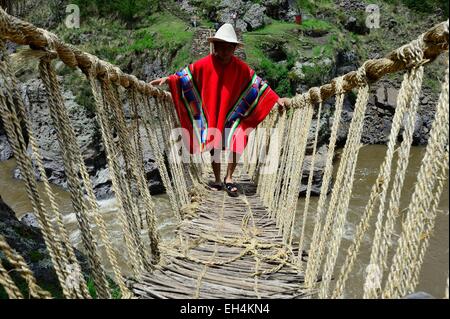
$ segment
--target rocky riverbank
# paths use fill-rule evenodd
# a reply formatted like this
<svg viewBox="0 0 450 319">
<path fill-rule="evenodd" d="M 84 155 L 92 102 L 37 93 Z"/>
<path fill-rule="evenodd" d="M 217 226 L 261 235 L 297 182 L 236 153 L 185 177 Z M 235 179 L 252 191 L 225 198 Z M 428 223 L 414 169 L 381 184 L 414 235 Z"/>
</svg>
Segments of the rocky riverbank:
<svg viewBox="0 0 450 319">
<path fill-rule="evenodd" d="M 32 120 L 33 131 L 39 145 L 45 170 L 51 183 L 67 188 L 67 179 L 65 174 L 61 151 L 52 122 L 49 111 L 46 91 L 40 79 L 31 79 L 21 85 L 20 89 L 29 115 Z M 94 188 L 95 193 L 98 199 L 104 199 L 112 196 L 111 184 L 105 153 L 98 126 L 95 117 L 84 108 L 77 104 L 71 91 L 63 90 L 64 101 L 72 124 Z M 152 194 L 159 194 L 164 192 L 164 188 L 150 148 L 146 147 L 144 151 L 145 171 L 147 177 L 149 188 Z M 7 160 L 12 158 L 13 154 L 0 121 L 0 160 Z M 20 178 L 20 172 L 17 168 L 14 172 L 15 178 Z"/>
<path fill-rule="evenodd" d="M 39 285 L 43 288 L 51 292 L 54 297 L 62 298 L 62 292 L 50 257 L 43 238 L 39 228 L 27 224 L 18 220 L 15 214 L 9 206 L 4 202 L 0 195 L 0 233 L 6 240 L 9 245 L 19 254 L 23 257 L 31 269 Z M 86 276 L 88 267 L 85 258 L 76 250 L 76 256 L 82 267 Z M 13 271 L 11 275 L 21 289 L 25 288 L 27 283 L 22 283 Z M 5 258 L 0 250 L 0 259 L 8 270 L 12 267 L 4 260 Z M 36 219 L 33 218 L 31 224 L 36 226 Z"/>
</svg>

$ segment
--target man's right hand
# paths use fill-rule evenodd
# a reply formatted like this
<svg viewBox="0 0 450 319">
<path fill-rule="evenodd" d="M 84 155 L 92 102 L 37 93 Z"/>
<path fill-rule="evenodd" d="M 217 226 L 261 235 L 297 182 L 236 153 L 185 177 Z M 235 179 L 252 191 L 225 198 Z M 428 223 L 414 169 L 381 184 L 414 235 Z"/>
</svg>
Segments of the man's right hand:
<svg viewBox="0 0 450 319">
<path fill-rule="evenodd" d="M 168 79 L 168 77 L 163 77 L 165 78 L 161 78 L 153 80 L 149 83 L 151 84 L 149 85 L 158 86 L 162 85 L 166 83 Z"/>
</svg>

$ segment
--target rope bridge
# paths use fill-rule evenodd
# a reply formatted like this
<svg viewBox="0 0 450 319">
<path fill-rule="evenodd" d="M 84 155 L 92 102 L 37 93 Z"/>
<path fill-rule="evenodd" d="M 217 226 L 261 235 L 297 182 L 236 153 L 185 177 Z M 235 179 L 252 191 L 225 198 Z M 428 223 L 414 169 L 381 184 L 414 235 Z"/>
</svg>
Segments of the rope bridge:
<svg viewBox="0 0 450 319">
<path fill-rule="evenodd" d="M 170 134 L 179 125 L 169 93 L 151 86 L 111 64 L 61 41 L 53 34 L 9 15 L 0 8 L 0 110 L 2 120 L 42 233 L 65 298 L 91 298 L 52 190 L 47 179 L 30 117 L 24 105 L 5 45 L 6 40 L 30 47 L 33 53 L 27 58 L 35 59 L 47 94 L 50 114 L 61 150 L 70 194 L 85 252 L 98 297 L 111 298 L 111 280 L 119 287 L 122 298 L 142 297 L 157 298 L 342 298 L 365 234 L 370 231 L 370 218 L 376 217 L 375 231 L 363 298 L 398 298 L 414 291 L 429 243 L 429 235 L 434 227 L 438 206 L 448 174 L 448 21 L 440 24 L 381 59 L 367 61 L 357 70 L 291 99 L 289 107 L 280 111 L 276 108 L 254 132 L 244 155 L 239 178 L 244 194 L 237 198 L 229 198 L 223 193 L 205 190 L 205 181 L 212 175 L 203 155 L 194 155 L 188 165 L 181 160 L 178 151 L 181 141 Z M 127 264 L 131 272 L 126 274 L 117 262 L 118 251 L 112 244 L 97 202 L 75 133 L 64 104 L 53 63 L 56 59 L 82 71 L 89 82 L 94 97 L 96 117 L 106 152 L 111 181 L 117 202 Z M 356 236 L 346 252 L 340 248 L 352 190 L 370 85 L 386 74 L 404 71 L 385 157 L 356 230 Z M 447 65 L 429 139 L 406 214 L 400 211 L 400 200 L 406 172 L 425 65 L 445 53 Z M 143 142 L 151 145 L 178 227 L 175 239 L 171 242 L 161 241 L 157 229 L 158 224 L 154 201 L 148 190 L 143 167 Z M 323 102 L 335 96 L 335 110 L 321 192 L 314 220 L 314 230 L 310 246 L 305 241 L 305 230 L 310 210 L 310 197 Z M 352 120 L 332 189 L 333 160 L 345 93 L 355 88 L 358 93 Z M 40 288 L 24 259 L 0 235 L 0 250 L 14 270 L 26 281 L 31 298 L 52 298 L 49 293 Z M 313 154 L 301 224 L 299 243 L 293 240 L 297 202 L 309 132 L 315 126 Z M 11 299 L 25 297 L 0 262 L 0 282 Z M 396 249 L 391 244 L 400 213 L 404 216 Z M 39 192 L 33 166 L 38 170 L 45 192 Z M 123 108 L 125 101 L 130 105 L 132 121 L 126 120 Z M 336 263 L 338 254 L 346 254 L 344 264 L 337 270 Z M 100 246 L 106 249 L 106 261 L 100 258 Z M 278 134 L 265 134 L 267 128 L 277 128 Z M 45 207 L 44 198 L 51 204 Z M 402 143 L 397 144 L 400 133 Z"/>
</svg>

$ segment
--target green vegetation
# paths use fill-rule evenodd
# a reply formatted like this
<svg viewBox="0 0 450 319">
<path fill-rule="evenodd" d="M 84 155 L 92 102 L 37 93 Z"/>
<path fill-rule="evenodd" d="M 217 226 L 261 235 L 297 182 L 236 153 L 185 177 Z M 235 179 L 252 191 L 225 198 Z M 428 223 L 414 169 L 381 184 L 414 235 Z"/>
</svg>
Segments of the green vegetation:
<svg viewBox="0 0 450 319">
<path fill-rule="evenodd" d="M 83 17 L 95 16 L 102 17 L 107 17 L 116 16 L 126 23 L 131 28 L 138 19 L 154 12 L 160 10 L 160 0 L 117 0 L 113 1 L 105 0 L 74 0 L 75 4 L 82 8 L 81 13 Z"/>
<path fill-rule="evenodd" d="M 292 95 L 293 93 L 288 75 L 289 71 L 295 63 L 296 53 L 291 43 L 298 42 L 295 30 L 301 29 L 297 24 L 274 21 L 271 24 L 259 30 L 253 32 L 249 32 L 243 35 L 247 57 L 247 61 L 251 67 L 253 67 L 257 73 L 268 81 L 273 87 L 279 95 Z M 266 47 L 273 47 L 274 43 L 278 50 L 286 51 L 287 60 L 283 62 L 280 61 L 276 62 L 267 57 Z M 282 40 L 279 38 L 285 38 Z"/>
<path fill-rule="evenodd" d="M 178 18 L 166 13 L 159 13 L 151 16 L 148 19 L 149 26 L 146 30 L 155 36 L 154 43 L 155 44 L 154 48 L 159 49 L 166 49 L 169 51 L 178 50 L 183 46 L 191 43 L 193 35 L 193 31 L 187 31 L 187 23 Z"/>
<path fill-rule="evenodd" d="M 311 19 L 307 19 L 302 22 L 301 29 L 306 30 L 312 30 L 329 31 L 333 29 L 333 26 L 328 22 L 323 20 Z"/>
<path fill-rule="evenodd" d="M 297 11 L 300 13 L 307 13 L 316 14 L 325 8 L 330 8 L 334 7 L 334 1 L 332 0 L 323 0 L 319 1 L 309 0 L 296 0 L 297 7 Z"/>
<path fill-rule="evenodd" d="M 419 13 L 427 14 L 435 12 L 437 8 L 441 8 L 444 12 L 445 16 L 449 16 L 449 4 L 448 0 L 424 0 L 420 1 L 412 0 L 384 0 L 386 2 L 397 5 L 402 4 L 411 9 Z"/>
<path fill-rule="evenodd" d="M 121 299 L 121 292 L 119 287 L 109 278 L 108 277 L 108 281 L 110 286 L 110 291 L 112 299 Z M 97 295 L 94 282 L 92 278 L 90 276 L 87 281 L 87 287 L 90 294 L 93 299 L 97 299 Z"/>
<path fill-rule="evenodd" d="M 11 271 L 13 268 L 9 262 L 3 261 L 0 257 L 0 262 L 3 262 L 4 267 L 8 271 L 11 278 L 14 282 L 24 297 L 25 298 L 31 298 L 27 282 L 15 271 Z M 38 281 L 38 285 L 43 289 L 47 291 L 51 294 L 53 298 L 58 299 L 62 299 L 63 297 L 62 291 L 59 285 L 55 285 L 44 282 Z M 0 299 L 8 299 L 8 295 L 2 286 L 0 284 Z M 39 261 L 44 257 L 39 254 Z M 33 259 L 30 261 L 35 262 Z"/>
<path fill-rule="evenodd" d="M 329 78 L 332 70 L 332 64 L 323 63 L 323 59 L 333 60 L 337 49 L 344 44 L 348 46 L 348 39 L 342 36 L 338 29 L 326 21 L 317 19 L 306 19 L 302 25 L 291 23 L 275 21 L 263 28 L 252 32 L 245 33 L 244 38 L 247 61 L 255 70 L 271 84 L 278 94 L 286 96 L 291 96 L 295 94 L 296 84 L 301 83 L 310 86 L 319 85 Z M 299 79 L 297 75 L 291 71 L 295 64 L 299 60 L 312 62 L 313 66 L 305 66 L 301 69 L 305 76 L 303 79 Z M 286 58 L 281 61 L 276 61 L 270 58 L 269 50 L 274 48 L 285 53 Z M 305 32 L 318 32 L 323 33 L 323 37 L 312 38 L 302 34 Z"/>
</svg>

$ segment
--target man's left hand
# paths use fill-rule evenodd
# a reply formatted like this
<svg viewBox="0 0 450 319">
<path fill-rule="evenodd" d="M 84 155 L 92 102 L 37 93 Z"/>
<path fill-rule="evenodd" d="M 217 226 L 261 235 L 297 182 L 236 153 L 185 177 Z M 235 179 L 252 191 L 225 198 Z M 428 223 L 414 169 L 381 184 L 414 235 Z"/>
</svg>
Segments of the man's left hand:
<svg viewBox="0 0 450 319">
<path fill-rule="evenodd" d="M 289 105 L 290 99 L 288 98 L 279 98 L 277 101 L 278 106 L 279 104 L 279 111 L 280 111 L 284 108 L 285 108 Z"/>
</svg>

